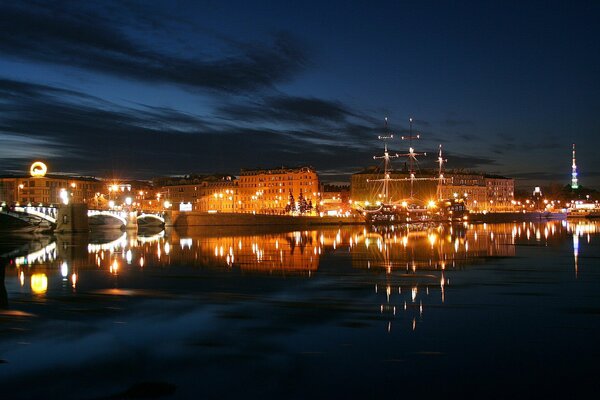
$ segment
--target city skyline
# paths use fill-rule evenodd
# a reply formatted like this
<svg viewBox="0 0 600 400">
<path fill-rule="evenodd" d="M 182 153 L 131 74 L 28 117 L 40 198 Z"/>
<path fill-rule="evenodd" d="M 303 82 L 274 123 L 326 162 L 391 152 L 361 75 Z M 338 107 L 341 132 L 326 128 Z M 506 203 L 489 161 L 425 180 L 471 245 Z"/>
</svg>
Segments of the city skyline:
<svg viewBox="0 0 600 400">
<path fill-rule="evenodd" d="M 597 26 L 592 22 L 599 6 L 592 3 L 535 5 L 474 4 L 451 7 L 433 3 L 379 3 L 369 6 L 332 4 L 295 6 L 266 4 L 180 2 L 176 3 L 111 2 L 100 5 L 34 1 L 0 5 L 0 20 L 6 31 L 0 43 L 0 156 L 3 173 L 25 171 L 34 159 L 44 159 L 54 172 L 135 178 L 202 172 L 234 172 L 242 168 L 305 165 L 315 166 L 325 182 L 348 181 L 351 174 L 373 164 L 372 156 L 380 150 L 376 137 L 384 131 L 383 120 L 388 116 L 391 130 L 398 135 L 407 131 L 409 116 L 424 139 L 416 148 L 433 154 L 422 166 L 433 166 L 437 144 L 442 143 L 449 162 L 447 168 L 464 168 L 516 177 L 518 186 L 571 181 L 571 143 L 577 143 L 578 182 L 585 187 L 600 187 L 600 170 L 593 163 L 600 122 L 596 113 L 600 80 L 596 73 L 600 61 Z M 390 144 L 393 151 L 402 151 L 406 148 L 400 141 Z"/>
</svg>

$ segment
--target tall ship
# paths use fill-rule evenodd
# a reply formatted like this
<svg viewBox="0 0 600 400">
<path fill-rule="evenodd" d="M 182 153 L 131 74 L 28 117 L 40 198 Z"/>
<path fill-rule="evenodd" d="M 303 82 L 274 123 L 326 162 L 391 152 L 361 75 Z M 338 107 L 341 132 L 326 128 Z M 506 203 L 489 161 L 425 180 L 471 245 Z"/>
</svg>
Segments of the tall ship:
<svg viewBox="0 0 600 400">
<path fill-rule="evenodd" d="M 408 152 L 402 154 L 389 152 L 388 142 L 394 139 L 394 135 L 388 130 L 387 117 L 385 123 L 385 134 L 377 137 L 384 142 L 384 154 L 373 156 L 374 160 L 383 160 L 383 165 L 381 178 L 367 180 L 368 183 L 373 184 L 377 192 L 375 205 L 367 204 L 362 211 L 367 223 L 374 224 L 393 224 L 431 222 L 466 219 L 468 211 L 463 198 L 442 199 L 442 186 L 445 180 L 443 173 L 443 165 L 448 161 L 443 158 L 441 144 L 439 148 L 439 153 L 437 161 L 438 167 L 437 177 L 417 177 L 418 156 L 426 156 L 428 153 L 418 153 L 413 147 L 413 141 L 420 139 L 421 134 L 413 134 L 412 124 L 413 120 L 409 119 L 410 128 L 408 136 L 401 136 L 401 141 L 408 141 Z M 437 181 L 437 187 L 435 199 L 426 200 L 417 198 L 415 194 L 415 183 L 420 181 Z M 390 187 L 393 182 L 404 182 L 409 184 L 409 196 L 405 198 L 393 198 Z M 391 178 L 393 171 L 391 164 L 391 160 L 401 158 L 406 160 L 405 167 L 407 176 L 400 178 Z"/>
</svg>

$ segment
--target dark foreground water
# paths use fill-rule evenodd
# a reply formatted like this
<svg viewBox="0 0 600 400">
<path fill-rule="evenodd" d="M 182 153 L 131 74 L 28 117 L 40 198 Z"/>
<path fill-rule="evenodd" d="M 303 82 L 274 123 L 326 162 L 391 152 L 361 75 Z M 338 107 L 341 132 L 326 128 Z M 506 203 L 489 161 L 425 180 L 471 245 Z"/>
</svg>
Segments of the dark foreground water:
<svg viewBox="0 0 600 400">
<path fill-rule="evenodd" d="M 218 230 L 205 228 L 184 232 L 149 232 L 131 235 L 116 231 L 79 236 L 34 236 L 0 233 L 0 252 L 9 258 L 4 273 L 4 290 L 0 284 L 0 398 L 72 399 L 131 398 L 404 398 L 411 395 L 426 398 L 578 398 L 589 392 L 595 398 L 600 385 L 600 223 L 555 221 L 538 223 L 442 226 L 410 231 L 398 229 L 379 232 L 361 227 L 329 228 L 305 231 Z"/>
</svg>

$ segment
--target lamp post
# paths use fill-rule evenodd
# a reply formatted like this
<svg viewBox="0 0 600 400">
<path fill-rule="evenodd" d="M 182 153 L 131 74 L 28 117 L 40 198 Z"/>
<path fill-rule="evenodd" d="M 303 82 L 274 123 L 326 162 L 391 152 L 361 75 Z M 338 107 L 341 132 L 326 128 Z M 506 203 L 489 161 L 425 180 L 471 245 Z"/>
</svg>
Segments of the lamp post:
<svg viewBox="0 0 600 400">
<path fill-rule="evenodd" d="M 18 190 L 17 203 L 20 203 L 21 195 L 21 191 L 24 187 L 24 184 L 22 183 L 21 182 L 18 186 Z"/>
</svg>

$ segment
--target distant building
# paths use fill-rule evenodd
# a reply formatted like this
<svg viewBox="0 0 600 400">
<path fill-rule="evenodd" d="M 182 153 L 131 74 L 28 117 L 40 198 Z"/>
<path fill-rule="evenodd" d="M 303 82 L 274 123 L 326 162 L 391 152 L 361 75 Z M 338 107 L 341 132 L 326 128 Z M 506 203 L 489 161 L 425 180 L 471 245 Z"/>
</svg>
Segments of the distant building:
<svg viewBox="0 0 600 400">
<path fill-rule="evenodd" d="M 493 211 L 508 211 L 514 209 L 514 179 L 501 176 L 472 173 L 446 173 L 444 176 L 444 183 L 441 187 L 441 198 L 451 198 L 455 196 L 464 197 L 468 208 L 475 211 L 480 211 L 484 210 Z"/>
<path fill-rule="evenodd" d="M 12 176 L 0 177 L 0 202 L 4 202 L 7 204 L 14 204 L 18 203 L 22 205 L 30 204 L 35 205 L 41 204 L 48 205 L 52 204 L 55 205 L 62 203 L 62 193 L 67 193 L 69 202 L 76 203 L 85 203 L 91 206 L 100 195 L 103 189 L 103 182 L 95 178 L 89 177 L 81 177 L 46 174 L 47 170 L 46 166 L 40 162 L 36 162 L 32 166 L 30 175 Z"/>
<path fill-rule="evenodd" d="M 301 195 L 315 207 L 318 203 L 320 192 L 317 172 L 310 166 L 294 168 L 256 169 L 241 169 L 238 185 L 239 195 L 239 212 L 273 213 L 277 214 L 284 213 L 289 201 L 291 193 L 296 203 Z"/>
<path fill-rule="evenodd" d="M 175 210 L 184 209 L 202 212 L 240 212 L 238 196 L 238 183 L 234 176 L 230 175 L 211 175 L 209 176 L 200 176 L 164 179 L 160 180 L 156 183 L 161 185 L 156 192 L 156 198 L 163 202 L 167 201 L 171 203 L 171 207 Z"/>
<path fill-rule="evenodd" d="M 321 196 L 319 206 L 319 212 L 328 215 L 341 215 L 347 212 L 351 212 L 352 208 L 350 200 L 350 187 L 348 186 L 323 185 L 321 192 Z"/>
</svg>

